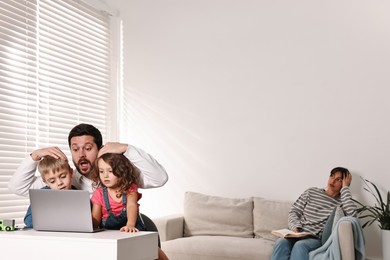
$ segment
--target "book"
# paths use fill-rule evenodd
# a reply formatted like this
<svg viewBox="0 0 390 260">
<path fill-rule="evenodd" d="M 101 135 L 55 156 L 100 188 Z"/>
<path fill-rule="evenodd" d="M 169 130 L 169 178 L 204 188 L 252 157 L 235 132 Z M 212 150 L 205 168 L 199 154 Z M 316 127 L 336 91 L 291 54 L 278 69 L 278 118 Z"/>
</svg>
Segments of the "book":
<svg viewBox="0 0 390 260">
<path fill-rule="evenodd" d="M 309 236 L 313 236 L 313 234 L 312 233 L 303 231 L 304 232 L 295 232 L 291 230 L 287 229 L 281 229 L 279 230 L 272 230 L 271 233 L 276 236 L 284 238 L 299 238 Z"/>
</svg>

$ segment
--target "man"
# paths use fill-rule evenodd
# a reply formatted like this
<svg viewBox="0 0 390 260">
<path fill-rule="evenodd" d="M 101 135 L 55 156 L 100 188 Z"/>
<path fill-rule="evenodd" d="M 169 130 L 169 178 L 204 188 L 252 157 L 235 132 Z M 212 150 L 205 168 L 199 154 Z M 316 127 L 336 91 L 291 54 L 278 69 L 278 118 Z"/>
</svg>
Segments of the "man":
<svg viewBox="0 0 390 260">
<path fill-rule="evenodd" d="M 102 136 L 99 130 L 93 126 L 88 124 L 79 124 L 70 131 L 68 138 L 68 142 L 71 152 L 72 160 L 76 168 L 73 175 L 73 185 L 78 189 L 89 190 L 92 194 L 92 183 L 89 177 L 96 159 L 104 153 L 123 153 L 136 167 L 140 172 L 141 183 L 140 188 L 151 188 L 163 186 L 168 181 L 168 176 L 164 168 L 151 156 L 142 150 L 129 144 L 110 142 L 102 146 Z M 56 158 L 62 158 L 66 159 L 66 155 L 57 147 L 48 147 L 35 150 L 23 161 L 14 174 L 8 184 L 9 190 L 17 195 L 24 196 L 28 196 L 28 190 L 32 188 L 37 189 L 42 188 L 45 184 L 40 176 L 35 175 L 38 163 L 44 156 L 50 156 Z"/>
<path fill-rule="evenodd" d="M 136 167 L 139 171 L 140 175 L 140 188 L 150 188 L 163 186 L 168 181 L 168 176 L 164 168 L 151 156 L 144 151 L 129 144 L 110 142 L 102 146 L 102 136 L 99 130 L 92 125 L 88 124 L 78 124 L 70 132 L 68 138 L 68 142 L 71 152 L 73 162 L 76 168 L 73 174 L 72 183 L 77 189 L 88 190 L 92 195 L 92 181 L 89 176 L 93 169 L 95 160 L 104 153 L 123 153 Z M 57 147 L 49 147 L 35 150 L 23 161 L 14 174 L 8 184 L 9 191 L 21 196 L 28 196 L 29 189 L 38 189 L 44 187 L 45 184 L 41 177 L 35 175 L 38 163 L 43 157 L 48 156 L 67 159 L 66 155 Z M 157 231 L 157 229 L 152 221 L 141 213 L 141 215 L 148 230 L 153 231 Z"/>
</svg>

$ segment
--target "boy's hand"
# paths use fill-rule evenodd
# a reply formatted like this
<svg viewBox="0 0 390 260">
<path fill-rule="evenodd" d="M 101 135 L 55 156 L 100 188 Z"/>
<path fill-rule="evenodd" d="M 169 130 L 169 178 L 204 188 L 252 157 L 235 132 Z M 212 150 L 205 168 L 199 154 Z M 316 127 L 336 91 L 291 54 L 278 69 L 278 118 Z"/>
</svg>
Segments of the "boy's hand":
<svg viewBox="0 0 390 260">
<path fill-rule="evenodd" d="M 139 230 L 133 226 L 125 226 L 121 228 L 120 231 L 123 232 L 138 232 Z"/>
<path fill-rule="evenodd" d="M 38 149 L 32 152 L 30 155 L 34 161 L 38 161 L 42 159 L 45 156 L 50 156 L 57 159 L 61 158 L 67 159 L 66 155 L 57 147 L 46 147 L 48 148 L 44 148 Z"/>
</svg>

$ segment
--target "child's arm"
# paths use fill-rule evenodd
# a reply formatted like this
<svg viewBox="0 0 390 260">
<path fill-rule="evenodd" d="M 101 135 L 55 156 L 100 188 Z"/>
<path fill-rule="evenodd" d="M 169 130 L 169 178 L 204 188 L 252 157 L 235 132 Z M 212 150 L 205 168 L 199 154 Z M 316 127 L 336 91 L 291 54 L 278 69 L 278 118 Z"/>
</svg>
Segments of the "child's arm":
<svg viewBox="0 0 390 260">
<path fill-rule="evenodd" d="M 32 219 L 31 206 L 29 206 L 25 216 L 24 219 L 25 226 L 29 228 L 32 228 L 33 224 L 32 226 Z"/>
<path fill-rule="evenodd" d="M 126 232 L 138 232 L 138 229 L 135 227 L 137 219 L 138 213 L 138 193 L 136 192 L 131 192 L 127 194 L 127 202 L 126 206 L 127 214 L 127 222 L 126 226 L 122 227 L 119 231 Z"/>
<path fill-rule="evenodd" d="M 92 215 L 93 227 L 95 228 L 99 227 L 101 222 L 102 216 L 102 209 L 101 205 L 100 205 L 93 203 L 92 210 Z"/>
</svg>

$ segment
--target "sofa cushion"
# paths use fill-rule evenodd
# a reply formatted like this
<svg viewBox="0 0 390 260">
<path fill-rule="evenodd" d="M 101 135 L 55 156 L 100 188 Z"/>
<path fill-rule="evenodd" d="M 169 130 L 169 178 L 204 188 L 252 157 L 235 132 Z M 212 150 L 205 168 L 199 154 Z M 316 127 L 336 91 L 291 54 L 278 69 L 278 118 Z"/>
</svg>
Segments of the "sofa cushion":
<svg viewBox="0 0 390 260">
<path fill-rule="evenodd" d="M 340 206 L 336 206 L 333 210 L 331 214 L 329 216 L 322 232 L 321 241 L 323 245 L 331 235 L 331 234 L 336 226 L 337 222 L 343 217 L 345 216 L 345 214 L 343 210 Z"/>
<path fill-rule="evenodd" d="M 190 192 L 186 192 L 184 198 L 184 236 L 209 235 L 234 236 L 237 237 L 253 237 L 253 202 L 252 198 L 237 199 L 205 195 L 200 193 Z"/>
<path fill-rule="evenodd" d="M 333 223 L 332 228 L 333 231 L 334 229 L 335 228 L 337 223 L 342 217 L 346 216 L 343 210 L 340 206 L 337 206 L 335 210 Z"/>
<path fill-rule="evenodd" d="M 288 227 L 288 213 L 293 203 L 292 201 L 273 200 L 256 197 L 253 198 L 254 204 L 254 208 L 253 212 L 254 218 L 254 231 L 255 237 L 259 238 L 263 238 L 272 240 L 276 240 L 278 238 L 270 233 L 273 230 L 280 229 Z"/>
<path fill-rule="evenodd" d="M 335 207 L 332 212 L 329 216 L 327 220 L 322 233 L 321 240 L 322 244 L 326 244 L 325 243 L 330 236 L 332 232 L 334 219 L 335 215 L 336 207 Z"/>
<path fill-rule="evenodd" d="M 269 240 L 263 239 L 246 238 L 226 236 L 191 236 L 193 237 L 188 237 L 162 242 L 162 249 L 171 260 L 234 260 L 260 260 L 266 260 L 271 258 L 274 242 Z"/>
</svg>

